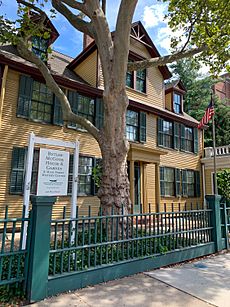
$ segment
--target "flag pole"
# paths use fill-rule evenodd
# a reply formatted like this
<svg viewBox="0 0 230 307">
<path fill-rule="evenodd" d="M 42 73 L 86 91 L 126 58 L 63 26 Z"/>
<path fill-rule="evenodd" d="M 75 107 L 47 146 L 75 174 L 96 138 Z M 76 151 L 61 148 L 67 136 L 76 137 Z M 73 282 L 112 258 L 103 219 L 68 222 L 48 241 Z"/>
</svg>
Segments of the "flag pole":
<svg viewBox="0 0 230 307">
<path fill-rule="evenodd" d="M 214 160 L 213 158 L 214 164 L 214 194 L 216 195 L 218 194 L 217 183 L 217 178 L 216 173 L 217 175 L 216 168 L 216 143 L 215 126 L 215 111 L 212 118 L 212 128 L 213 144 L 213 148 L 214 156 L 213 154 Z M 215 92 L 214 93 L 214 88 L 212 88 L 211 99 L 211 101 L 214 108 L 214 102 L 213 95 Z"/>
</svg>

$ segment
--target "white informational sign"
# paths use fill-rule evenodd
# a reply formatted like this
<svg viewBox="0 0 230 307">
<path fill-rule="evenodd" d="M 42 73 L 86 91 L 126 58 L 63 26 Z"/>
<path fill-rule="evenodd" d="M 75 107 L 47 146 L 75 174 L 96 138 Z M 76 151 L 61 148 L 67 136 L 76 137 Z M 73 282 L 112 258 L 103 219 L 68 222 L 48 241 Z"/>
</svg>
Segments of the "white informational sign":
<svg viewBox="0 0 230 307">
<path fill-rule="evenodd" d="M 58 150 L 54 150 L 42 148 L 40 149 L 39 164 L 38 175 L 37 196 L 62 196 L 67 195 L 68 183 L 69 158 L 69 152 Z"/>
</svg>

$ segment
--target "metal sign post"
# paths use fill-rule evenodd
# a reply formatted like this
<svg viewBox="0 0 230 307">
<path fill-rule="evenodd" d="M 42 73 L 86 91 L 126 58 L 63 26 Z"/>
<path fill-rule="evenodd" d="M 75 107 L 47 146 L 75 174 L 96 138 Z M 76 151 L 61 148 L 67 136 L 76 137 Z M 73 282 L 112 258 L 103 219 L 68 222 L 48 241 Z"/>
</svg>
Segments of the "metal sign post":
<svg viewBox="0 0 230 307">
<path fill-rule="evenodd" d="M 29 134 L 28 148 L 28 152 L 26 162 L 25 174 L 24 191 L 23 205 L 25 209 L 25 217 L 28 218 L 29 212 L 30 194 L 31 188 L 32 168 L 33 164 L 34 146 L 36 144 L 53 146 L 58 147 L 62 147 L 72 149 L 74 150 L 73 171 L 72 193 L 71 202 L 71 218 L 76 218 L 77 193 L 77 185 L 79 157 L 79 141 L 73 142 L 66 142 L 58 140 L 39 137 L 36 137 L 33 132 Z M 25 249 L 26 247 L 26 242 L 28 222 L 24 223 L 23 233 L 22 248 Z M 73 229 L 71 239 L 71 241 L 75 234 L 75 226 Z"/>
</svg>

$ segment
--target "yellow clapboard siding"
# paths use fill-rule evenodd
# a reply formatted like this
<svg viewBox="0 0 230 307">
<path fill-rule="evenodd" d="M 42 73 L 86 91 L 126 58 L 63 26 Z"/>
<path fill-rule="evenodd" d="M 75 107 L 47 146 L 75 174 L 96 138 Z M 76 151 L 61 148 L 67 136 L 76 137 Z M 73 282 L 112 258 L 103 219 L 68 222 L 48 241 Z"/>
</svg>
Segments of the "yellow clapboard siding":
<svg viewBox="0 0 230 307">
<path fill-rule="evenodd" d="M 3 108 L 2 125 L 0 129 L 0 150 L 1 154 L 0 163 L 0 216 L 3 216 L 5 205 L 9 205 L 9 215 L 12 216 L 21 214 L 23 197 L 19 195 L 10 195 L 9 191 L 12 151 L 13 147 L 20 147 L 27 146 L 29 133 L 33 131 L 38 136 L 55 139 L 61 139 L 67 141 L 74 141 L 78 139 L 80 143 L 80 154 L 93 156 L 97 157 L 101 156 L 99 147 L 95 139 L 85 132 L 81 132 L 71 129 L 64 129 L 58 126 L 30 121 L 25 119 L 16 117 L 19 82 L 19 73 L 13 70 L 9 70 L 6 86 L 6 93 Z M 68 210 L 70 210 L 70 197 L 67 197 L 67 201 L 60 197 L 55 207 L 53 215 L 61 218 L 63 205 L 64 204 L 68 205 Z M 97 197 L 78 198 L 83 208 L 85 204 L 92 204 L 92 211 L 97 212 L 99 203 L 99 201 Z M 80 215 L 82 210 L 80 207 Z M 82 212 L 86 212 L 84 208 Z"/>
<path fill-rule="evenodd" d="M 95 51 L 90 55 L 73 70 L 80 76 L 80 77 L 91 85 L 95 87 L 96 87 L 97 79 L 97 51 Z"/>
<path fill-rule="evenodd" d="M 169 93 L 165 95 L 165 108 L 170 111 L 172 111 L 172 97 L 171 93 Z"/>
<path fill-rule="evenodd" d="M 130 99 L 143 103 L 148 103 L 160 107 L 164 108 L 164 88 L 163 77 L 161 73 L 158 68 L 147 68 L 146 85 L 146 93 L 142 93 L 133 89 L 127 87 L 127 94 Z M 131 39 L 130 50 L 140 55 L 145 58 L 150 58 L 150 55 L 147 50 L 145 46 L 139 42 L 135 40 Z M 98 65 L 99 70 L 98 77 L 98 86 L 103 89 L 104 85 L 101 64 L 99 60 L 99 67 Z"/>
</svg>

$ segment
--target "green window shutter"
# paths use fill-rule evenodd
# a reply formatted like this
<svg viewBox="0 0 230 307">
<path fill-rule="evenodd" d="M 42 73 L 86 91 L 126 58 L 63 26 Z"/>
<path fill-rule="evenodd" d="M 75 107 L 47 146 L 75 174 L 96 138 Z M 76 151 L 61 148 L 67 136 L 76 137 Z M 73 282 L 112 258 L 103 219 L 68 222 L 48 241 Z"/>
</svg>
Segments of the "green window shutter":
<svg viewBox="0 0 230 307">
<path fill-rule="evenodd" d="M 157 129 L 158 133 L 157 142 L 158 146 L 163 146 L 163 119 L 159 118 L 157 120 Z"/>
<path fill-rule="evenodd" d="M 160 188 L 161 196 L 164 196 L 165 194 L 165 181 L 164 183 L 165 177 L 165 169 L 164 167 L 160 167 Z"/>
<path fill-rule="evenodd" d="M 12 154 L 11 170 L 10 185 L 10 193 L 13 194 L 21 194 L 23 193 L 24 173 L 25 159 L 26 149 L 24 148 L 15 148 L 14 146 Z"/>
<path fill-rule="evenodd" d="M 140 134 L 139 138 L 140 142 L 144 143 L 145 141 L 146 143 L 146 113 L 142 112 L 140 112 Z"/>
<path fill-rule="evenodd" d="M 177 197 L 181 195 L 181 170 L 179 169 L 175 169 L 175 194 Z"/>
<path fill-rule="evenodd" d="M 181 124 L 180 126 L 181 134 L 181 150 L 184 151 L 185 151 L 185 126 Z"/>
<path fill-rule="evenodd" d="M 104 106 L 103 99 L 101 98 L 97 98 L 95 104 L 95 126 L 99 129 L 103 128 L 104 120 Z"/>
<path fill-rule="evenodd" d="M 195 171 L 195 195 L 196 197 L 200 197 L 201 196 L 200 181 L 200 173 L 199 171 Z"/>
<path fill-rule="evenodd" d="M 68 99 L 73 113 L 78 114 L 78 93 L 75 91 L 69 90 L 68 93 Z M 69 122 L 68 127 L 75 128 L 76 130 L 76 124 L 72 123 L 70 123 Z"/>
<path fill-rule="evenodd" d="M 187 196 L 188 195 L 188 191 L 187 178 L 187 170 L 182 170 L 182 194 L 183 196 Z"/>
<path fill-rule="evenodd" d="M 180 150 L 180 124 L 176 122 L 174 122 L 174 149 Z"/>
<path fill-rule="evenodd" d="M 198 129 L 197 128 L 193 128 L 194 136 L 194 153 L 198 153 L 199 149 L 199 145 L 198 134 Z"/>
<path fill-rule="evenodd" d="M 97 162 L 95 157 L 93 157 L 92 160 L 92 169 L 91 184 L 91 195 L 96 195 L 96 191 L 97 193 L 95 182 L 93 176 L 93 172 Z"/>
<path fill-rule="evenodd" d="M 17 115 L 20 116 L 27 118 L 29 117 L 29 113 L 32 95 L 33 87 L 33 79 L 27 76 L 23 75 L 20 76 L 19 91 L 18 100 L 17 111 Z"/>
<path fill-rule="evenodd" d="M 55 95 L 54 100 L 54 107 L 53 122 L 54 124 L 62 126 L 63 124 L 63 116 L 62 111 L 61 104 L 58 98 Z"/>
</svg>

